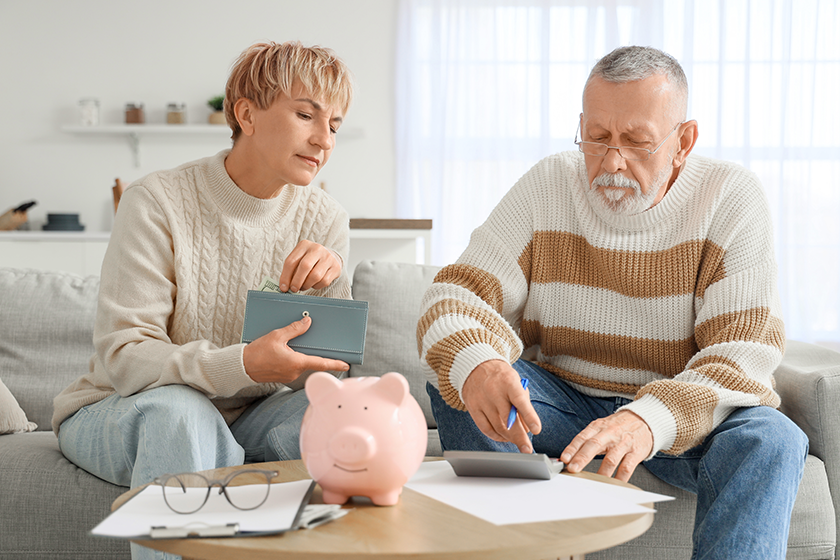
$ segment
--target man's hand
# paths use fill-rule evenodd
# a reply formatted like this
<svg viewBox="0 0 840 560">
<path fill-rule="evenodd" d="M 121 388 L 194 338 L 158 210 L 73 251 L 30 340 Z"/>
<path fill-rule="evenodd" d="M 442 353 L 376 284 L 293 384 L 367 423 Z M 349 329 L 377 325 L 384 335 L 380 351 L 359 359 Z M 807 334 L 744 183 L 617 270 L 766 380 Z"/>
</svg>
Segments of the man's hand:
<svg viewBox="0 0 840 560">
<path fill-rule="evenodd" d="M 540 432 L 541 422 L 531 403 L 527 391 L 522 388 L 519 374 L 506 362 L 499 360 L 492 360 L 481 364 L 474 369 L 467 378 L 462 390 L 462 398 L 474 422 L 485 435 L 494 441 L 514 443 L 522 453 L 532 453 L 532 447 L 527 432 L 535 434 Z M 511 403 L 516 407 L 518 415 L 517 420 L 508 431 L 507 424 Z"/>
<path fill-rule="evenodd" d="M 277 382 L 286 384 L 293 381 L 306 371 L 347 371 L 350 367 L 345 362 L 298 353 L 288 346 L 288 341 L 306 332 L 311 324 L 311 318 L 307 317 L 284 328 L 274 330 L 246 345 L 243 351 L 243 359 L 246 372 L 253 380 L 260 383 Z"/>
<path fill-rule="evenodd" d="M 571 473 L 580 472 L 596 455 L 605 454 L 598 474 L 610 477 L 618 469 L 615 478 L 627 482 L 638 464 L 650 454 L 653 446 L 653 437 L 650 428 L 642 418 L 628 410 L 623 410 L 606 417 L 595 420 L 577 435 L 561 454 L 560 460 L 564 462 Z"/>
<path fill-rule="evenodd" d="M 307 290 L 311 288 L 319 289 L 327 287 L 340 275 L 342 268 L 341 262 L 332 251 L 321 245 L 307 240 L 301 240 L 286 259 L 278 283 L 281 291 L 285 292 L 290 291 L 295 292 Z"/>
</svg>

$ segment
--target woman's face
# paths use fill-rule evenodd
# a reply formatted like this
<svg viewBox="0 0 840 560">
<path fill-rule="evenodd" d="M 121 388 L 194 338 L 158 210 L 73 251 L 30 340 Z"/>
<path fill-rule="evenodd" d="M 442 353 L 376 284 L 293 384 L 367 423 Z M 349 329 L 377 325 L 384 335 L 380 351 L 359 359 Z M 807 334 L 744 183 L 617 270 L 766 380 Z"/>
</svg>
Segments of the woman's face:
<svg viewBox="0 0 840 560">
<path fill-rule="evenodd" d="M 303 186 L 309 185 L 319 171 L 327 162 L 335 145 L 335 134 L 343 121 L 343 116 L 339 108 L 313 96 L 299 82 L 295 82 L 289 95 L 281 94 L 267 110 L 253 109 L 254 131 L 251 139 L 258 161 L 264 165 L 266 171 L 285 183 Z"/>
</svg>

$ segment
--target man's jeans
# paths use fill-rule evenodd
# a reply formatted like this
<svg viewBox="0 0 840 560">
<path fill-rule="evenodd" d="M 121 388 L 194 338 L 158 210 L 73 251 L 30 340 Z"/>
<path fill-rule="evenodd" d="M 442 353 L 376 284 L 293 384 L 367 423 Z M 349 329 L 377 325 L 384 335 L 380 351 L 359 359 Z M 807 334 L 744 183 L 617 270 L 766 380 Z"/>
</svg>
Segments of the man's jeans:
<svg viewBox="0 0 840 560">
<path fill-rule="evenodd" d="M 75 464 L 98 477 L 117 485 L 135 487 L 148 483 L 161 474 L 199 471 L 254 462 L 300 459 L 299 434 L 302 417 L 308 404 L 304 391 L 276 393 L 254 402 L 230 427 L 205 395 L 187 386 L 173 385 L 152 389 L 124 398 L 116 394 L 81 409 L 61 424 L 59 435 L 59 445 L 64 455 Z M 177 557 L 132 544 L 132 558 L 136 560 L 143 558 L 172 559 Z"/>
<path fill-rule="evenodd" d="M 668 483 L 697 495 L 692 559 L 757 559 L 768 560 L 785 558 L 791 513 L 802 475 L 808 448 L 808 438 L 794 423 L 777 410 L 762 406 L 737 409 L 708 436 L 702 444 L 678 456 L 659 453 L 643 464 L 654 475 Z M 608 416 L 630 401 L 621 397 L 599 398 L 583 395 L 554 375 L 530 362 L 519 360 L 512 367 L 529 380 L 530 399 L 542 422 L 541 433 L 532 437 L 534 451 L 556 458 L 580 431 L 597 418 Z M 481 450 L 517 452 L 513 444 L 495 442 L 482 434 L 468 413 L 459 411 L 445 404 L 435 386 L 426 384 L 444 450 Z"/>
</svg>

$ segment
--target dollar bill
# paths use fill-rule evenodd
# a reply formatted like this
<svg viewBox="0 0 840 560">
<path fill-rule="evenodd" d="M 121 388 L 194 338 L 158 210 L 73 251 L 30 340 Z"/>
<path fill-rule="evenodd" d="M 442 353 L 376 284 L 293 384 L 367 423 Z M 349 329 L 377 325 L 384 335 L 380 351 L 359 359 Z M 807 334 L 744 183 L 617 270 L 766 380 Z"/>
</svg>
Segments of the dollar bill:
<svg viewBox="0 0 840 560">
<path fill-rule="evenodd" d="M 280 293 L 281 291 L 278 284 L 271 279 L 270 277 L 266 276 L 262 281 L 260 286 L 257 291 L 267 292 L 271 292 Z"/>
</svg>

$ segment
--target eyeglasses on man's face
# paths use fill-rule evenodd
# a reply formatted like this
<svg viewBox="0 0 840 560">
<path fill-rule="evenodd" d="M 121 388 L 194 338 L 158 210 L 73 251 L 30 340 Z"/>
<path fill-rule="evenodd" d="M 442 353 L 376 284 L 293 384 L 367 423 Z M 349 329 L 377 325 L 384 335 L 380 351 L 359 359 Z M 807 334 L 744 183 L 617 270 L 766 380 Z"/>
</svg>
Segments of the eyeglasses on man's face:
<svg viewBox="0 0 840 560">
<path fill-rule="evenodd" d="M 653 151 L 644 148 L 625 146 L 611 146 L 602 143 L 583 141 L 580 137 L 580 123 L 577 127 L 575 137 L 575 142 L 578 146 L 580 151 L 586 155 L 601 157 L 606 155 L 610 149 L 616 149 L 621 157 L 626 160 L 637 161 L 646 161 L 661 148 L 676 130 L 684 121 L 676 124 L 671 131 Z"/>
<path fill-rule="evenodd" d="M 180 514 L 189 514 L 200 510 L 206 503 L 213 487 L 218 486 L 218 493 L 223 494 L 229 503 L 234 507 L 241 510 L 253 510 L 265 503 L 269 495 L 271 479 L 279 475 L 278 471 L 248 469 L 235 472 L 223 479 L 211 480 L 197 473 L 166 474 L 156 478 L 153 483 L 162 487 L 164 500 L 171 510 Z M 238 488 L 234 491 L 231 487 L 247 486 L 247 488 Z"/>
</svg>

